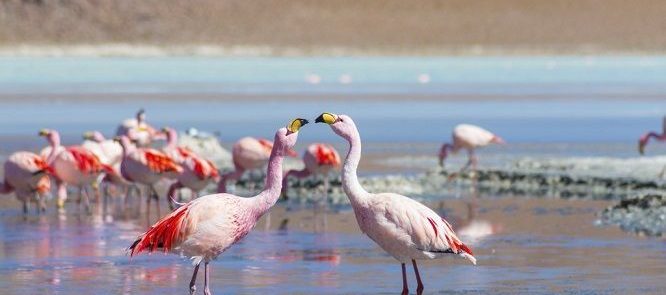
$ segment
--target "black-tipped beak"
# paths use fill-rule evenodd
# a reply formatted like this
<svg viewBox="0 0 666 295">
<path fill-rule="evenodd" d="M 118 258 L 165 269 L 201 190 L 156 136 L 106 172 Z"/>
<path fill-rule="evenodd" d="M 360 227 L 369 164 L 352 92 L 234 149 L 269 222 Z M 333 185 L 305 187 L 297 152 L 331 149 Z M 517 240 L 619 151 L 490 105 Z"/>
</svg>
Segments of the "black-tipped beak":
<svg viewBox="0 0 666 295">
<path fill-rule="evenodd" d="M 300 119 L 301 123 L 301 127 L 309 123 L 309 121 L 305 119 Z"/>
<path fill-rule="evenodd" d="M 315 119 L 315 123 L 325 123 L 324 119 L 323 115 L 324 117 L 324 114 L 322 114 Z"/>
</svg>

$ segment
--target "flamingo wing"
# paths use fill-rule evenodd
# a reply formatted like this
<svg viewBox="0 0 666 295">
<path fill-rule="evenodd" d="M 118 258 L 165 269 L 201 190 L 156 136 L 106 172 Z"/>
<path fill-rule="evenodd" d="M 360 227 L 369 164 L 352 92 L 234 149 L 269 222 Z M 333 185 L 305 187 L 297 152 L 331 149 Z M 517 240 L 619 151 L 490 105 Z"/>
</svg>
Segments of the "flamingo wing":
<svg viewBox="0 0 666 295">
<path fill-rule="evenodd" d="M 147 166 L 155 173 L 178 172 L 182 172 L 182 168 L 171 158 L 165 154 L 156 150 L 152 149 L 144 149 L 144 153 Z"/>
<path fill-rule="evenodd" d="M 79 170 L 87 174 L 98 173 L 108 169 L 106 166 L 101 163 L 98 157 L 88 150 L 80 146 L 72 146 L 65 149 L 71 154 L 77 164 Z"/>
<path fill-rule="evenodd" d="M 323 144 L 316 144 L 315 154 L 316 158 L 319 165 L 327 165 L 336 166 L 340 165 L 341 161 L 340 162 L 340 157 L 333 147 L 329 145 Z"/>
<path fill-rule="evenodd" d="M 442 218 L 428 207 L 412 199 L 401 195 L 389 193 L 385 193 L 377 195 L 376 204 L 380 211 L 379 214 L 385 218 L 385 226 L 397 236 L 402 239 L 406 239 L 418 250 L 435 254 L 441 253 L 466 254 L 473 257 L 472 250 L 463 243 L 459 239 L 448 222 Z"/>
</svg>

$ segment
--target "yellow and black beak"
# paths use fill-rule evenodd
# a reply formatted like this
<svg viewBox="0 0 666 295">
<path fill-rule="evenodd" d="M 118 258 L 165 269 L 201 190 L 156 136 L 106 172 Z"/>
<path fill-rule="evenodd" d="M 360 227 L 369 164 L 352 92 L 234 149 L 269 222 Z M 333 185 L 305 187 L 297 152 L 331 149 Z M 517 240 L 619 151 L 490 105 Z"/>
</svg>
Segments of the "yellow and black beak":
<svg viewBox="0 0 666 295">
<path fill-rule="evenodd" d="M 338 116 L 334 114 L 326 112 L 325 112 L 315 119 L 315 123 L 321 123 L 332 124 L 336 122 L 338 118 Z"/>
<path fill-rule="evenodd" d="M 40 136 L 46 136 L 50 134 L 49 130 L 45 129 L 41 129 L 38 134 Z"/>
<path fill-rule="evenodd" d="M 83 139 L 86 140 L 92 140 L 93 138 L 93 132 L 89 131 L 84 133 L 83 134 Z"/>
<path fill-rule="evenodd" d="M 292 133 L 298 132 L 300 128 L 309 123 L 309 121 L 305 119 L 299 118 L 295 118 L 297 119 L 292 120 L 287 127 L 287 130 Z"/>
</svg>

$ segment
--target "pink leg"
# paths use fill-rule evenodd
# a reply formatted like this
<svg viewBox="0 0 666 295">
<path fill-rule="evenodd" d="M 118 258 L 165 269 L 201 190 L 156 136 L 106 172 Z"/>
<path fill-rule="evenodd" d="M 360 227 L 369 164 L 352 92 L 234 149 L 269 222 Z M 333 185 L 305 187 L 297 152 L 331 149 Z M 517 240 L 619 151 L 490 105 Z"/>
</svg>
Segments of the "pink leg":
<svg viewBox="0 0 666 295">
<path fill-rule="evenodd" d="M 403 286 L 402 295 L 408 295 L 409 293 L 407 281 L 406 272 L 406 268 L 405 263 L 403 263 L 401 264 L 402 272 Z"/>
<path fill-rule="evenodd" d="M 62 209 L 67 198 L 67 188 L 65 183 L 61 181 L 56 181 L 57 187 L 57 207 Z"/>
<path fill-rule="evenodd" d="M 301 170 L 290 170 L 284 175 L 282 183 L 282 188 L 281 193 L 284 197 L 284 199 L 287 199 L 288 183 L 289 176 L 290 177 L 295 177 L 299 179 L 307 177 L 312 174 L 305 168 Z"/>
<path fill-rule="evenodd" d="M 413 259 L 412 261 L 417 281 L 418 286 L 417 289 L 417 295 L 421 295 L 423 293 L 424 287 L 422 282 L 420 276 L 416 261 Z"/>
<path fill-rule="evenodd" d="M 220 182 L 218 184 L 218 193 L 226 193 L 227 191 L 226 186 L 226 182 L 230 180 L 238 180 L 242 176 L 245 171 L 244 169 L 236 167 L 237 168 L 233 171 L 222 175 Z"/>
<path fill-rule="evenodd" d="M 192 295 L 196 293 L 196 284 L 195 286 L 198 271 L 199 269 L 200 263 L 195 266 L 192 277 L 190 283 L 189 288 L 190 286 L 190 295 Z"/>
<path fill-rule="evenodd" d="M 204 295 L 212 295 L 212 294 L 209 287 L 210 277 L 209 262 L 206 261 L 204 271 L 205 271 L 204 284 Z"/>
</svg>

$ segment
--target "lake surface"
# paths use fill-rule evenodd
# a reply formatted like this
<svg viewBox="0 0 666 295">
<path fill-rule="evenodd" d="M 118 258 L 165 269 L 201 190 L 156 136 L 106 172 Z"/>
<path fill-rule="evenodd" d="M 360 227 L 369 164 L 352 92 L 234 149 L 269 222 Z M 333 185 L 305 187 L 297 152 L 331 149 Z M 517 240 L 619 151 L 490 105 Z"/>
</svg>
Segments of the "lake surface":
<svg viewBox="0 0 666 295">
<path fill-rule="evenodd" d="M 158 127 L 167 125 L 182 130 L 192 127 L 218 135 L 226 147 L 242 136 L 272 137 L 275 130 L 296 116 L 312 119 L 324 111 L 348 114 L 354 118 L 363 136 L 365 157 L 392 165 L 392 173 L 409 173 L 434 166 L 437 146 L 450 138 L 450 129 L 462 122 L 482 125 L 510 142 L 508 146 L 490 147 L 480 152 L 481 165 L 502 165 L 524 157 L 637 157 L 636 141 L 646 130 L 661 130 L 662 116 L 666 114 L 666 57 L 466 57 L 444 58 L 205 58 L 201 57 L 115 58 L 0 58 L 0 156 L 21 149 L 36 150 L 46 144 L 36 134 L 41 127 L 60 130 L 66 144 L 78 143 L 84 130 L 99 130 L 111 136 L 119 122 L 145 107 L 149 122 Z M 453 196 L 445 192 L 428 200 L 460 230 L 465 228 L 480 264 L 475 267 L 455 258 L 425 263 L 421 266 L 427 294 L 450 293 L 483 294 L 561 294 L 661 293 L 664 289 L 666 246 L 663 240 L 637 237 L 613 227 L 596 226 L 596 214 L 611 203 L 595 201 L 473 196 L 463 191 Z M 71 294 L 75 293 L 124 294 L 186 293 L 191 270 L 189 262 L 174 255 L 127 256 L 124 249 L 158 217 L 97 207 L 92 215 L 80 214 L 73 203 L 63 213 L 50 208 L 46 215 L 23 217 L 11 196 L 5 196 L 0 214 L 0 283 L 4 294 Z M 348 207 L 331 209 L 324 220 L 308 208 L 290 209 L 292 204 L 281 204 L 272 211 L 270 225 L 265 223 L 213 264 L 213 291 L 217 294 L 393 294 L 401 289 L 399 265 L 359 232 Z M 346 147 L 325 125 L 307 125 L 299 136 L 299 149 L 313 141 L 333 142 L 342 151 Z M 666 146 L 648 146 L 648 155 L 666 154 Z M 361 175 L 384 173 L 384 169 L 364 169 Z M 453 157 L 453 165 L 462 165 L 465 156 Z M 416 287 L 410 270 L 411 291 Z"/>
</svg>

